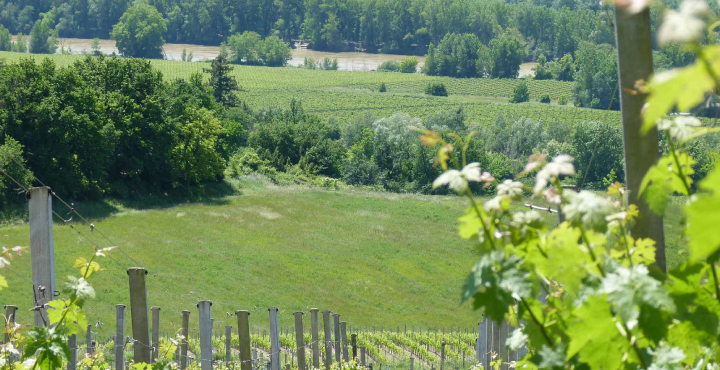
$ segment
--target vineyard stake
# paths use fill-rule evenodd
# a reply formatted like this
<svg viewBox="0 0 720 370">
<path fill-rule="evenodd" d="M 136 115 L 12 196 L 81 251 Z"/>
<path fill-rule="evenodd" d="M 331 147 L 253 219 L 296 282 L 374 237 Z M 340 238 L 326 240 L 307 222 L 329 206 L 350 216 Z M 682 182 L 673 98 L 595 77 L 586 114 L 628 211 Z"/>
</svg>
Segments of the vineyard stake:
<svg viewBox="0 0 720 370">
<path fill-rule="evenodd" d="M 324 310 L 323 313 L 324 337 L 325 347 L 325 366 L 326 370 L 330 370 L 330 367 L 332 363 L 332 337 L 330 323 L 330 310 Z"/>
<path fill-rule="evenodd" d="M 357 334 L 355 333 L 354 332 L 351 336 L 352 356 L 353 360 L 356 360 L 357 358 Z"/>
<path fill-rule="evenodd" d="M 314 369 L 320 369 L 319 360 L 320 353 L 319 346 L 319 332 L 318 313 L 319 309 L 315 308 L 310 308 L 311 316 L 311 320 L 312 344 L 311 342 L 312 350 L 312 365 Z"/>
<path fill-rule="evenodd" d="M 225 329 L 225 342 L 226 352 L 225 357 L 226 355 L 225 363 L 226 361 L 226 365 L 229 369 L 229 363 L 230 365 L 232 350 L 231 352 L 232 345 L 231 341 L 232 331 L 232 326 L 226 324 Z"/>
<path fill-rule="evenodd" d="M 212 302 L 208 301 L 202 301 L 197 304 L 199 311 L 200 343 L 200 348 L 201 370 L 212 370 L 212 363 L 213 359 L 212 350 L 212 331 L 211 310 Z"/>
<path fill-rule="evenodd" d="M 114 342 L 115 364 L 115 370 L 123 370 L 124 362 L 124 347 L 125 349 L 124 340 L 125 336 L 124 332 L 125 322 L 125 305 L 119 304 L 116 307 L 116 332 Z"/>
<path fill-rule="evenodd" d="M 347 333 L 346 330 L 346 323 L 347 322 L 344 321 L 340 322 L 340 327 L 342 346 L 342 351 L 343 359 L 346 363 L 347 362 L 349 361 Z"/>
<path fill-rule="evenodd" d="M 152 319 L 152 361 L 153 363 L 157 361 L 159 352 L 160 326 L 160 307 L 156 306 L 151 307 Z"/>
<path fill-rule="evenodd" d="M 366 363 L 366 349 L 363 345 L 363 347 L 360 347 L 360 361 L 362 366 L 364 367 Z"/>
<path fill-rule="evenodd" d="M 335 360 L 337 362 L 341 362 L 341 358 L 340 335 L 340 315 L 336 313 L 337 314 L 333 314 L 334 341 L 333 346 L 334 344 Z"/>
<path fill-rule="evenodd" d="M 86 331 L 86 352 L 87 354 L 91 354 L 93 353 L 92 342 L 92 325 L 88 323 Z"/>
<path fill-rule="evenodd" d="M 298 369 L 301 370 L 305 370 L 305 348 L 304 339 L 303 316 L 304 312 L 299 311 L 294 312 L 295 326 L 295 339 L 297 351 Z"/>
<path fill-rule="evenodd" d="M 182 336 L 183 336 L 181 344 L 180 363 L 180 369 L 185 370 L 187 366 L 188 352 L 188 343 L 189 327 L 189 323 L 190 311 L 184 310 L 182 312 Z"/>
<path fill-rule="evenodd" d="M 77 335 L 74 334 L 68 337 L 68 347 L 70 348 L 71 354 L 67 364 L 67 370 L 77 370 Z"/>
<path fill-rule="evenodd" d="M 14 325 L 16 321 L 16 312 L 18 308 L 17 306 L 11 305 L 5 305 L 4 307 L 5 313 L 4 317 L 7 322 L 7 324 L 12 325 Z M 5 332 L 4 337 L 4 343 L 8 343 L 10 340 L 8 332 Z"/>
<path fill-rule="evenodd" d="M 441 355 L 440 370 L 444 370 L 445 354 L 445 349 L 446 343 L 444 339 L 443 339 L 441 343 Z"/>
<path fill-rule="evenodd" d="M 147 272 L 143 267 L 133 267 L 127 271 L 129 278 L 131 309 L 132 337 L 139 345 L 133 345 L 134 357 L 134 362 L 141 362 L 150 363 L 151 358 L 150 351 L 150 335 L 147 300 L 146 283 L 145 279 Z"/>
<path fill-rule="evenodd" d="M 52 192 L 49 187 L 32 187 L 28 193 L 29 201 L 29 214 L 32 279 L 35 299 L 34 322 L 35 326 L 47 326 L 47 313 L 41 308 L 53 299 L 55 291 L 55 273 L 52 216 Z"/>
<path fill-rule="evenodd" d="M 272 307 L 268 308 L 270 321 L 270 342 L 271 346 L 270 361 L 271 370 L 281 370 L 280 343 L 280 334 L 278 324 L 278 308 Z"/>
</svg>

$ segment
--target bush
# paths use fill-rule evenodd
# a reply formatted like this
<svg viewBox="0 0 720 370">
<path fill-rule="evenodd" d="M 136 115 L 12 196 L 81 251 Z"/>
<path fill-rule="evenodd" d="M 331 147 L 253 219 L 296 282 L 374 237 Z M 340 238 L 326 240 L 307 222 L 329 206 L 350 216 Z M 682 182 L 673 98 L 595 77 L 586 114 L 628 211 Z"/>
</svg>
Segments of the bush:
<svg viewBox="0 0 720 370">
<path fill-rule="evenodd" d="M 513 95 L 509 101 L 512 103 L 517 103 L 528 102 L 530 97 L 528 86 L 526 82 L 527 81 L 523 81 L 514 87 Z"/>
<path fill-rule="evenodd" d="M 387 72 L 396 72 L 400 70 L 400 66 L 398 62 L 396 61 L 391 60 L 389 61 L 384 62 L 378 67 L 377 71 Z"/>
<path fill-rule="evenodd" d="M 385 83 L 381 83 L 379 87 L 379 92 L 383 93 L 387 91 L 386 85 Z"/>
<path fill-rule="evenodd" d="M 561 105 L 566 105 L 568 103 L 568 99 L 567 95 L 563 94 L 559 97 L 558 104 Z"/>
<path fill-rule="evenodd" d="M 23 147 L 19 142 L 8 136 L 4 138 L 4 144 L 0 145 L 0 170 L 6 173 L 21 184 L 27 188 L 31 186 L 33 175 L 29 170 L 20 167 L 15 161 L 25 165 L 25 161 L 23 158 Z M 20 201 L 25 199 L 23 195 L 18 192 L 18 185 L 16 184 L 6 176 L 0 176 L 0 206 L 5 206 L 14 201 Z"/>
<path fill-rule="evenodd" d="M 253 172 L 261 172 L 265 168 L 270 167 L 268 161 L 261 158 L 253 148 L 242 148 L 230 157 L 226 171 L 226 176 L 232 177 L 236 177 L 249 174 Z"/>
<path fill-rule="evenodd" d="M 445 85 L 442 83 L 434 82 L 427 85 L 425 91 L 426 94 L 434 96 L 448 96 Z"/>
<path fill-rule="evenodd" d="M 399 69 L 401 73 L 416 73 L 417 69 L 417 65 L 420 63 L 416 57 L 406 57 L 401 61 L 399 65 Z"/>
<path fill-rule="evenodd" d="M 539 102 L 542 103 L 550 103 L 551 101 L 550 95 L 548 94 L 544 94 L 539 98 Z"/>
</svg>

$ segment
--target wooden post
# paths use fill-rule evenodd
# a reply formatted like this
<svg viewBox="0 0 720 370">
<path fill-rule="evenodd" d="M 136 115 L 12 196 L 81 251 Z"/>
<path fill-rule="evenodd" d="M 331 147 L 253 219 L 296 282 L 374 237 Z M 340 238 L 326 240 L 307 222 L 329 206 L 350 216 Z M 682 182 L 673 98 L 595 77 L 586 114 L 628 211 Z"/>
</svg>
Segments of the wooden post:
<svg viewBox="0 0 720 370">
<path fill-rule="evenodd" d="M 353 360 L 356 360 L 357 358 L 357 335 L 358 334 L 354 333 L 352 335 L 351 333 L 351 338 L 352 356 Z"/>
<path fill-rule="evenodd" d="M 366 366 L 366 351 L 365 347 L 360 347 L 360 362 L 362 367 Z"/>
<path fill-rule="evenodd" d="M 335 359 L 336 362 L 341 362 L 341 356 L 340 333 L 340 315 L 336 313 L 337 314 L 333 314 L 334 341 L 334 345 Z"/>
<path fill-rule="evenodd" d="M 17 306 L 11 305 L 5 305 L 4 308 L 5 325 L 14 325 L 16 321 L 16 312 L 18 308 Z M 4 342 L 2 343 L 7 343 L 10 341 L 9 334 L 8 332 L 4 330 L 5 334 L 4 335 Z"/>
<path fill-rule="evenodd" d="M 116 307 L 116 332 L 114 340 L 115 369 L 116 370 L 123 370 L 124 366 L 124 353 L 125 345 L 124 340 L 125 336 L 124 332 L 125 322 L 125 305 L 119 304 Z"/>
<path fill-rule="evenodd" d="M 476 349 L 476 360 L 485 366 L 485 359 L 487 351 L 487 342 L 488 338 L 486 325 L 487 321 L 479 321 L 478 328 L 478 335 Z"/>
<path fill-rule="evenodd" d="M 347 334 L 346 327 L 346 322 L 342 321 L 341 323 L 340 321 L 340 328 L 342 351 L 343 360 L 346 362 L 349 361 L 348 344 Z"/>
<path fill-rule="evenodd" d="M 240 370 L 252 370 L 251 351 L 250 342 L 251 340 L 250 335 L 249 318 L 250 312 L 246 310 L 240 310 L 235 312 L 238 319 L 238 328 L 240 360 L 241 361 Z"/>
<path fill-rule="evenodd" d="M 658 157 L 658 132 L 655 127 L 644 136 L 639 133 L 643 120 L 641 112 L 647 95 L 635 89 L 635 83 L 640 80 L 648 81 L 653 71 L 650 13 L 649 8 L 633 15 L 627 14 L 624 9 L 615 7 L 616 40 L 618 56 L 618 64 L 620 103 L 622 112 L 625 171 L 629 203 L 637 205 L 639 213 L 631 232 L 634 238 L 650 238 L 656 242 L 656 265 L 664 272 L 666 268 L 663 219 L 650 210 L 647 204 L 639 198 L 639 190 L 642 180 L 649 168 L 654 165 Z"/>
<path fill-rule="evenodd" d="M 271 347 L 270 360 L 271 370 L 281 370 L 280 343 L 280 336 L 278 324 L 278 308 L 274 307 L 269 308 L 270 324 L 270 341 Z"/>
<path fill-rule="evenodd" d="M 200 348 L 201 352 L 200 357 L 202 370 L 212 370 L 213 366 L 212 343 L 212 321 L 211 310 L 212 302 L 205 300 L 207 301 L 202 301 L 197 304 L 199 311 L 200 343 Z"/>
<path fill-rule="evenodd" d="M 71 354 L 67 364 L 67 370 L 77 370 L 77 336 L 74 334 L 68 337 L 68 347 L 70 348 L 70 352 Z"/>
<path fill-rule="evenodd" d="M 312 344 L 311 342 L 312 350 L 312 364 L 313 368 L 318 369 L 320 368 L 319 359 L 320 354 L 319 339 L 319 324 L 318 315 L 319 309 L 315 308 L 310 308 L 311 316 L 311 326 Z"/>
<path fill-rule="evenodd" d="M 158 359 L 159 351 L 160 326 L 160 307 L 156 306 L 151 308 L 152 316 L 152 359 L 153 363 Z"/>
<path fill-rule="evenodd" d="M 298 370 L 306 370 L 304 335 L 303 320 L 303 312 L 299 311 L 294 312 L 295 324 L 295 335 L 297 351 Z"/>
<path fill-rule="evenodd" d="M 231 338 L 232 332 L 232 326 L 226 324 L 225 329 L 225 344 L 226 350 L 225 359 L 226 365 L 229 369 L 230 360 L 231 362 L 232 348 Z"/>
<path fill-rule="evenodd" d="M 441 355 L 440 366 L 440 370 L 443 370 L 444 368 L 445 356 L 445 349 L 446 343 L 444 339 L 443 339 L 441 343 Z"/>
<path fill-rule="evenodd" d="M 32 187 L 29 192 L 29 215 L 32 270 L 32 280 L 34 289 L 35 307 L 42 307 L 54 298 L 55 288 L 55 275 L 52 218 L 52 197 L 50 187 Z M 34 320 L 35 326 L 47 326 L 47 314 L 43 309 L 34 309 Z"/>
<path fill-rule="evenodd" d="M 323 313 L 324 337 L 325 347 L 325 369 L 329 370 L 332 363 L 332 336 L 330 324 L 330 310 L 324 310 Z"/>
<path fill-rule="evenodd" d="M 92 342 L 92 330 L 91 332 L 92 326 L 93 325 L 89 324 L 87 325 L 86 334 L 86 352 L 87 354 L 91 354 L 93 353 Z"/>
<path fill-rule="evenodd" d="M 184 310 L 182 312 L 182 334 L 183 338 L 181 343 L 180 362 L 180 369 L 185 370 L 187 366 L 188 362 L 188 343 L 189 327 L 189 323 L 190 311 Z"/>
<path fill-rule="evenodd" d="M 148 315 L 146 284 L 145 279 L 147 272 L 144 268 L 139 267 L 135 267 L 128 270 L 130 290 L 132 333 L 133 339 L 137 342 L 133 345 L 134 359 L 136 363 L 141 362 L 150 363 L 151 359 L 150 342 L 150 333 Z"/>
<path fill-rule="evenodd" d="M 410 359 L 410 370 L 414 370 L 414 357 L 411 356 Z"/>
<path fill-rule="evenodd" d="M 508 362 L 509 355 L 506 344 L 508 333 L 508 327 L 506 321 L 501 324 L 495 326 L 499 328 L 499 339 L 497 345 L 499 356 L 499 358 L 503 361 L 503 365 L 501 367 L 502 370 L 507 370 L 508 368 L 507 362 Z"/>
</svg>

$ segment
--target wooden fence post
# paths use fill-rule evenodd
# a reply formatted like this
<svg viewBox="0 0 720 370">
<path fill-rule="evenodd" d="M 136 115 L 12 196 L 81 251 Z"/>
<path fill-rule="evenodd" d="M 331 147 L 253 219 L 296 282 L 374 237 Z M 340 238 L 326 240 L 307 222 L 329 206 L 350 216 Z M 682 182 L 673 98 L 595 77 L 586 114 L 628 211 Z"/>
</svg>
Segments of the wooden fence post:
<svg viewBox="0 0 720 370">
<path fill-rule="evenodd" d="M 341 355 L 340 334 L 340 315 L 336 313 L 333 315 L 334 343 L 335 361 L 337 362 L 341 362 Z"/>
<path fill-rule="evenodd" d="M 52 218 L 52 193 L 49 187 L 32 187 L 29 192 L 29 214 L 32 275 L 35 302 L 34 319 L 35 326 L 47 326 L 47 313 L 40 308 L 53 299 L 55 292 L 55 275 Z"/>
<path fill-rule="evenodd" d="M 366 350 L 364 346 L 362 347 L 360 347 L 360 358 L 361 366 L 366 366 Z"/>
<path fill-rule="evenodd" d="M 238 327 L 239 347 L 241 366 L 240 365 L 241 370 L 252 370 L 252 365 L 250 341 L 251 341 L 250 335 L 249 318 L 250 312 L 246 310 L 239 310 L 235 312 L 238 319 Z"/>
<path fill-rule="evenodd" d="M 347 333 L 346 328 L 346 323 L 347 322 L 344 321 L 340 322 L 340 336 L 342 343 L 342 351 L 343 359 L 345 362 L 349 361 Z"/>
<path fill-rule="evenodd" d="M 180 369 L 185 370 L 187 366 L 188 362 L 188 345 L 189 325 L 190 311 L 184 310 L 182 312 L 182 336 L 183 336 L 181 344 L 180 361 Z"/>
<path fill-rule="evenodd" d="M 303 325 L 303 316 L 304 312 L 299 311 L 294 312 L 295 324 L 295 335 L 297 351 L 298 369 L 301 370 L 305 370 L 306 363 L 305 358 L 304 330 Z"/>
<path fill-rule="evenodd" d="M 226 365 L 229 369 L 230 360 L 231 362 L 232 348 L 231 338 L 232 332 L 232 326 L 226 324 L 225 329 L 225 345 L 226 349 L 225 358 Z"/>
<path fill-rule="evenodd" d="M 114 340 L 115 369 L 116 370 L 123 370 L 124 366 L 124 353 L 125 345 L 124 341 L 125 337 L 124 331 L 125 323 L 125 305 L 119 304 L 116 307 L 116 332 Z"/>
<path fill-rule="evenodd" d="M 352 356 L 353 360 L 356 360 L 357 358 L 357 335 L 358 334 L 354 333 L 352 335 L 351 333 L 351 338 Z"/>
<path fill-rule="evenodd" d="M 499 328 L 499 337 L 497 345 L 499 357 L 503 362 L 501 369 L 506 370 L 508 369 L 508 363 L 509 354 L 507 350 L 506 342 L 508 334 L 508 326 L 505 321 L 501 324 L 495 326 Z"/>
<path fill-rule="evenodd" d="M 615 14 L 616 39 L 618 58 L 619 91 L 622 114 L 625 174 L 628 191 L 628 203 L 637 205 L 639 213 L 631 232 L 634 238 L 650 238 L 656 242 L 656 265 L 664 272 L 666 268 L 663 219 L 648 208 L 648 204 L 640 199 L 639 189 L 642 181 L 649 168 L 655 164 L 658 156 L 658 132 L 655 127 L 645 135 L 639 134 L 643 119 L 642 112 L 647 94 L 637 90 L 635 86 L 636 82 L 641 80 L 648 81 L 653 71 L 651 30 L 650 23 L 650 10 L 646 9 L 636 14 L 630 15 L 623 9 L 616 6 Z"/>
<path fill-rule="evenodd" d="M 92 342 L 92 325 L 88 323 L 86 331 L 86 352 L 87 354 L 91 354 L 93 353 Z"/>
<path fill-rule="evenodd" d="M 332 363 L 332 336 L 330 322 L 330 310 L 324 310 L 323 313 L 324 337 L 325 347 L 325 369 L 329 370 Z"/>
<path fill-rule="evenodd" d="M 152 316 L 152 361 L 153 363 L 157 361 L 159 353 L 160 324 L 160 307 L 156 306 L 151 308 Z"/>
<path fill-rule="evenodd" d="M 18 308 L 17 306 L 11 305 L 4 305 L 4 313 L 5 321 L 6 319 L 5 325 L 14 325 L 16 321 L 16 312 Z M 4 337 L 4 342 L 2 343 L 8 343 L 10 340 L 8 332 L 5 332 Z"/>
<path fill-rule="evenodd" d="M 441 343 L 441 355 L 440 366 L 440 370 L 444 370 L 445 354 L 445 349 L 446 343 L 444 339 L 443 339 Z"/>
<path fill-rule="evenodd" d="M 201 352 L 200 356 L 201 362 L 201 370 L 212 370 L 213 366 L 212 343 L 212 321 L 211 310 L 212 302 L 205 300 L 207 301 L 201 301 L 196 305 L 199 310 L 200 343 L 200 348 Z"/>
<path fill-rule="evenodd" d="M 150 335 L 147 300 L 146 285 L 145 279 L 147 272 L 144 268 L 139 267 L 129 268 L 128 273 L 129 278 L 131 309 L 132 335 L 135 342 L 133 346 L 134 360 L 137 363 L 143 362 L 150 363 L 151 359 Z"/>
<path fill-rule="evenodd" d="M 67 370 L 77 370 L 77 335 L 73 334 L 68 339 L 68 347 L 70 348 L 70 352 L 71 354 L 67 364 Z"/>
<path fill-rule="evenodd" d="M 319 339 L 319 324 L 318 315 L 319 309 L 315 308 L 310 308 L 311 316 L 311 326 L 312 344 L 311 342 L 312 350 L 312 364 L 313 368 L 318 369 L 320 368 L 319 359 L 320 354 Z"/>
<path fill-rule="evenodd" d="M 280 336 L 278 324 L 278 308 L 274 307 L 269 308 L 270 324 L 270 341 L 271 347 L 270 360 L 271 370 L 281 370 L 280 355 Z"/>
</svg>

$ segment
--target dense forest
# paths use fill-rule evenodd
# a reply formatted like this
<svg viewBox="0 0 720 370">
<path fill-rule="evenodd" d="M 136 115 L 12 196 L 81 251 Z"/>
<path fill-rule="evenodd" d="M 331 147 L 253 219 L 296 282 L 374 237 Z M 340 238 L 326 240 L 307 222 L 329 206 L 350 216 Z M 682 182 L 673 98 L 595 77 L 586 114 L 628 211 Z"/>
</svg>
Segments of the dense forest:
<svg viewBox="0 0 720 370">
<path fill-rule="evenodd" d="M 164 18 L 166 27 L 163 38 L 168 42 L 215 45 L 225 42 L 234 34 L 250 31 L 258 33 L 261 37 L 276 36 L 287 42 L 297 39 L 309 40 L 311 48 L 319 50 L 362 50 L 411 54 L 425 54 L 429 44 L 437 44 L 449 33 L 474 34 L 483 45 L 489 45 L 492 40 L 508 33 L 519 35 L 526 52 L 523 59 L 536 61 L 540 54 L 551 60 L 575 51 L 581 41 L 614 44 L 613 15 L 610 7 L 602 6 L 597 1 L 583 0 L 483 1 L 465 0 L 254 0 L 227 1 L 223 0 L 147 0 Z M 62 37 L 95 38 L 109 38 L 113 27 L 133 4 L 132 0 L 0 0 L 0 23 L 14 34 L 29 34 L 38 19 L 47 19 L 50 26 Z M 657 7 L 652 10 L 653 28 L 659 22 L 661 10 Z"/>
</svg>

